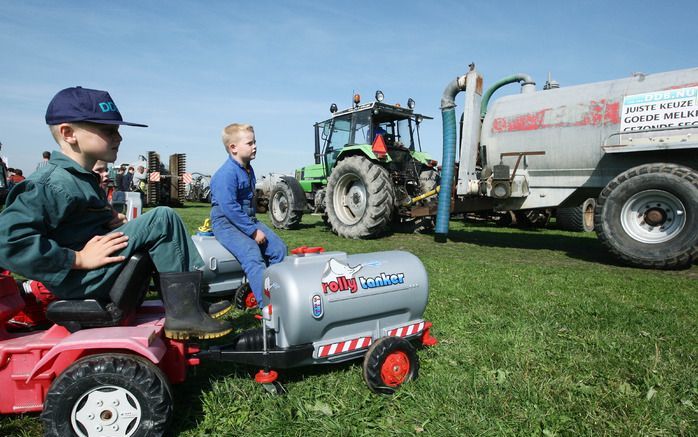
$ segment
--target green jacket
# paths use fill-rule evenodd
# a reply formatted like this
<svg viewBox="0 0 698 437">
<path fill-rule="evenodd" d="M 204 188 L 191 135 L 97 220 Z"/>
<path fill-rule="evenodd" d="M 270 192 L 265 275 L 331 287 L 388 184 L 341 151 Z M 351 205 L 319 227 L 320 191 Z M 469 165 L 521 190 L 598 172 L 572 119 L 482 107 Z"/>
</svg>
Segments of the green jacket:
<svg viewBox="0 0 698 437">
<path fill-rule="evenodd" d="M 40 281 L 52 290 L 66 286 L 70 289 L 79 283 L 79 278 L 67 277 L 75 260 L 75 251 L 80 250 L 94 235 L 103 235 L 109 232 L 108 225 L 112 218 L 112 211 L 104 192 L 99 186 L 98 176 L 58 151 L 53 151 L 48 165 L 31 175 L 12 189 L 8 196 L 5 209 L 0 214 L 0 266 L 31 279 Z M 77 284 L 67 283 L 74 280 Z"/>
</svg>

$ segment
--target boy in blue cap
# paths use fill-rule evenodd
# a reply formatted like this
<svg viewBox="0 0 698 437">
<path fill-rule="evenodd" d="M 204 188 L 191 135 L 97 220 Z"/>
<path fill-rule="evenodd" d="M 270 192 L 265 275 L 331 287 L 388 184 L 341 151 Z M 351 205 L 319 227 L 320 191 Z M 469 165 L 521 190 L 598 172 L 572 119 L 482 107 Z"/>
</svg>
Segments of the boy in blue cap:
<svg viewBox="0 0 698 437">
<path fill-rule="evenodd" d="M 232 330 L 229 323 L 213 319 L 203 311 L 199 303 L 202 261 L 179 217 L 170 208 L 158 207 L 127 224 L 124 215 L 115 213 L 99 184 L 99 178 L 91 171 L 96 161 L 115 162 L 122 138 L 119 132 L 119 125 L 148 127 L 140 124 L 125 122 L 109 94 L 104 91 L 75 87 L 62 90 L 51 100 L 46 113 L 46 122 L 61 151 L 52 152 L 50 163 L 16 186 L 8 196 L 5 209 L 0 214 L 0 264 L 14 272 L 41 282 L 60 299 L 106 298 L 126 259 L 138 250 L 147 250 L 159 274 L 162 295 L 166 310 L 165 333 L 168 337 L 182 339 L 191 337 L 212 338 L 224 335 Z"/>
<path fill-rule="evenodd" d="M 262 306 L 263 275 L 266 265 L 281 262 L 285 258 L 287 247 L 275 233 L 255 218 L 254 192 L 256 181 L 255 175 L 250 163 L 256 156 L 256 141 L 253 126 L 246 124 L 230 124 L 222 131 L 222 140 L 228 156 L 224 164 L 216 171 L 211 180 L 212 209 L 211 218 L 214 235 L 219 242 L 237 258 L 246 274 L 252 291 L 260 307 Z"/>
</svg>

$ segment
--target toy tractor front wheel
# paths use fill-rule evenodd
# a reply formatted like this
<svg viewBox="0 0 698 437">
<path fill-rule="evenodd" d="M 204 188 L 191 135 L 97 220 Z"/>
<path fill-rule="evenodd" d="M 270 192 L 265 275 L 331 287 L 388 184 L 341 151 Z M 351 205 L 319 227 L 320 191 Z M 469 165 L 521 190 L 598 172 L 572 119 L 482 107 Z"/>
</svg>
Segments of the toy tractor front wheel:
<svg viewBox="0 0 698 437">
<path fill-rule="evenodd" d="M 363 378 L 370 390 L 379 394 L 392 394 L 404 383 L 417 378 L 419 369 L 419 361 L 415 349 L 410 342 L 400 337 L 383 337 L 378 340 L 370 347 L 365 356 L 363 366 Z"/>
<path fill-rule="evenodd" d="M 59 436 L 76 435 L 82 437 L 104 435 L 130 437 L 163 435 L 169 423 L 173 409 L 171 388 L 163 372 L 148 360 L 134 355 L 114 353 L 88 356 L 77 361 L 65 370 L 52 384 L 47 394 L 41 418 L 46 436 Z"/>
</svg>

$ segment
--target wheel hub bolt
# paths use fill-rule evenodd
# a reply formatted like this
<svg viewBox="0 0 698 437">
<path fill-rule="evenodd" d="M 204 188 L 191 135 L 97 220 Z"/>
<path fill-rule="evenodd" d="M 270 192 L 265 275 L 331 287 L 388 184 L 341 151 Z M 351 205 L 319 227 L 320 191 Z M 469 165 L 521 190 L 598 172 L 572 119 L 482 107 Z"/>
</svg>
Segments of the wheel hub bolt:
<svg viewBox="0 0 698 437">
<path fill-rule="evenodd" d="M 95 416 L 93 416 L 95 415 L 91 413 L 89 414 L 88 415 L 88 419 L 93 420 Z"/>
<path fill-rule="evenodd" d="M 97 425 L 95 429 L 97 430 L 95 431 L 101 432 L 103 429 L 101 425 Z"/>
<path fill-rule="evenodd" d="M 117 426 L 116 424 L 112 426 L 112 430 L 114 431 L 118 431 L 119 428 L 118 425 Z"/>
<path fill-rule="evenodd" d="M 114 406 L 118 406 L 119 405 L 119 401 L 116 399 L 115 398 L 112 402 L 113 407 Z"/>
</svg>

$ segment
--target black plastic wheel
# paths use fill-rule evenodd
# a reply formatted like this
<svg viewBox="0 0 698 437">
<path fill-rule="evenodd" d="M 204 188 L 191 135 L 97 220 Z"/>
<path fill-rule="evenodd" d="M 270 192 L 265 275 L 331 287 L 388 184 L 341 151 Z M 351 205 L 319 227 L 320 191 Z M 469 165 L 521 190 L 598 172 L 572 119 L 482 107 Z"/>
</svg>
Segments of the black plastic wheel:
<svg viewBox="0 0 698 437">
<path fill-rule="evenodd" d="M 129 437 L 148 436 L 159 436 L 165 433 L 172 415 L 173 404 L 170 385 L 162 371 L 148 360 L 136 355 L 114 353 L 88 356 L 77 361 L 69 367 L 54 380 L 47 394 L 41 416 L 45 436 L 85 436 L 104 435 Z"/>
<path fill-rule="evenodd" d="M 626 171 L 615 178 L 604 188 L 599 196 L 595 212 L 595 230 L 600 240 L 610 251 L 623 260 L 636 266 L 648 268 L 673 269 L 690 267 L 698 258 L 698 176 L 697 172 L 689 168 L 672 164 L 655 163 L 638 166 Z"/>
<path fill-rule="evenodd" d="M 382 337 L 375 342 L 366 353 L 363 364 L 363 378 L 370 390 L 379 394 L 392 394 L 403 384 L 418 377 L 419 361 L 415 349 L 410 342 L 400 337 Z"/>
<path fill-rule="evenodd" d="M 248 283 L 245 283 L 236 290 L 234 298 L 235 303 L 235 307 L 240 310 L 254 309 L 258 307 L 258 303 Z"/>
<path fill-rule="evenodd" d="M 377 237 L 385 231 L 391 222 L 395 200 L 394 187 L 387 170 L 364 156 L 350 156 L 338 163 L 334 169 L 328 181 L 326 201 L 326 209 L 333 231 L 344 238 L 363 239 Z"/>
<path fill-rule="evenodd" d="M 278 229 L 294 229 L 298 227 L 302 218 L 303 210 L 298 210 L 295 206 L 298 202 L 296 198 L 296 194 L 292 188 L 284 181 L 280 181 L 275 184 L 271 191 L 268 208 L 269 216 L 274 227 Z"/>
</svg>

